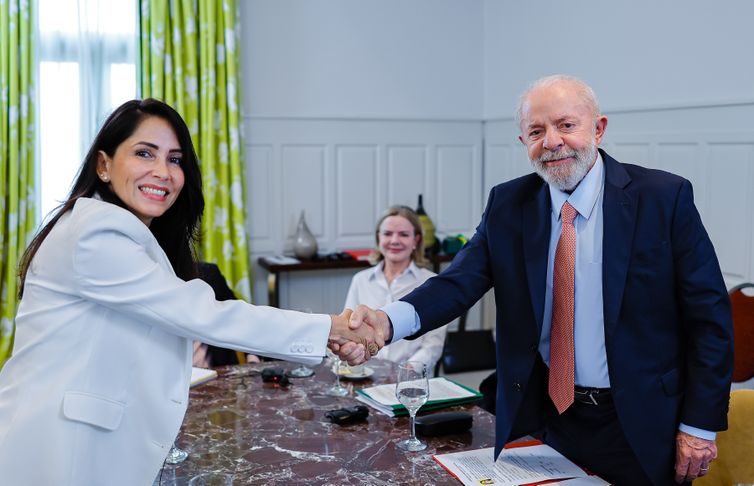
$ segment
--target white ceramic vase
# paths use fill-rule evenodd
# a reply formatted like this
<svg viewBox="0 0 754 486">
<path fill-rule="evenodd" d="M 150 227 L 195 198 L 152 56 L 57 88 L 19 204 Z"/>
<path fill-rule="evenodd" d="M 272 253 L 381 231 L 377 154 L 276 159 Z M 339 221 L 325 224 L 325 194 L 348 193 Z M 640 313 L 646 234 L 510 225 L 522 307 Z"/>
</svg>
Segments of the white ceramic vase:
<svg viewBox="0 0 754 486">
<path fill-rule="evenodd" d="M 308 227 L 305 220 L 304 211 L 302 211 L 299 220 L 293 246 L 293 250 L 296 257 L 300 259 L 310 259 L 316 255 L 318 247 L 317 242 Z"/>
</svg>

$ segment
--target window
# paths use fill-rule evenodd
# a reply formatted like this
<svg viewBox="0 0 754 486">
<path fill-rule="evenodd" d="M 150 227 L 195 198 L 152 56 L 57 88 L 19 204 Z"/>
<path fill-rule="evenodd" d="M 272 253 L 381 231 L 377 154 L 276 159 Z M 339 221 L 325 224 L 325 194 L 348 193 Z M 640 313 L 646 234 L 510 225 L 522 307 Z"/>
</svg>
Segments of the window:
<svg viewBox="0 0 754 486">
<path fill-rule="evenodd" d="M 39 155 L 40 219 L 44 217 L 64 200 L 86 152 L 103 121 L 112 110 L 123 102 L 136 97 L 136 51 L 137 45 L 135 0 L 38 0 L 38 26 L 39 134 L 40 146 Z"/>
</svg>

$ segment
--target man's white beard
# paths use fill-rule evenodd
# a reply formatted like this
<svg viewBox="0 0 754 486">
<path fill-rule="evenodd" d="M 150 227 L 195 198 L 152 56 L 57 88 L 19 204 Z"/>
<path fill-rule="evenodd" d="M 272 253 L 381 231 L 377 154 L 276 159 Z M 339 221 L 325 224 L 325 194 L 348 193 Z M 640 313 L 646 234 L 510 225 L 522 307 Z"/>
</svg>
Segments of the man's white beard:
<svg viewBox="0 0 754 486">
<path fill-rule="evenodd" d="M 536 159 L 530 160 L 536 173 L 548 183 L 563 191 L 569 192 L 575 189 L 575 188 L 588 172 L 596 158 L 597 152 L 597 147 L 596 143 L 592 143 L 586 148 L 579 150 L 565 150 L 558 152 L 548 152 Z M 548 167 L 545 162 L 569 157 L 573 157 L 576 161 L 571 164 Z"/>
</svg>

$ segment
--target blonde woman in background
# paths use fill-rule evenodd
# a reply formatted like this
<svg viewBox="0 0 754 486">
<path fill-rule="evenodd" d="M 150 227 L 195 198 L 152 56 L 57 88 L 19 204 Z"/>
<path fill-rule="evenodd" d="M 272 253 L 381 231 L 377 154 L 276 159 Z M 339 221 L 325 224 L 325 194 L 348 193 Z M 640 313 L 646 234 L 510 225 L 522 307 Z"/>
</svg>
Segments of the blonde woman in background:
<svg viewBox="0 0 754 486">
<path fill-rule="evenodd" d="M 364 304 L 372 308 L 378 308 L 398 300 L 436 274 L 425 268 L 424 247 L 421 225 L 415 211 L 405 206 L 393 206 L 378 220 L 375 231 L 376 247 L 372 259 L 375 266 L 357 273 L 352 279 L 345 303 L 345 308 L 354 309 L 359 304 Z M 429 370 L 433 371 L 442 354 L 447 326 L 443 326 L 414 340 L 402 340 L 384 347 L 375 357 L 396 362 L 411 360 L 425 363 Z"/>
</svg>

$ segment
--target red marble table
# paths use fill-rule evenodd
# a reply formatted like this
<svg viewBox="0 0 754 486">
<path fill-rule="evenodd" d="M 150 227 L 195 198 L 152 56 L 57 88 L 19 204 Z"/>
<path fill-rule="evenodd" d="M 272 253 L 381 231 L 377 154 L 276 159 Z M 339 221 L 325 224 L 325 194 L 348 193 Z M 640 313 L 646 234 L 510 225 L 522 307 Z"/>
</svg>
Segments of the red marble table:
<svg viewBox="0 0 754 486">
<path fill-rule="evenodd" d="M 191 389 L 188 411 L 176 444 L 189 453 L 189 458 L 177 466 L 165 465 L 155 485 L 185 485 L 195 474 L 212 471 L 232 474 L 234 485 L 456 485 L 460 484 L 432 459 L 433 454 L 487 447 L 494 445 L 494 416 L 473 405 L 453 407 L 447 410 L 464 410 L 472 413 L 474 421 L 470 431 L 461 434 L 425 439 L 429 446 L 424 452 L 410 453 L 396 448 L 395 442 L 408 434 L 408 418 L 391 418 L 371 409 L 367 422 L 346 426 L 333 425 L 323 416 L 327 410 L 359 404 L 353 397 L 336 398 L 326 395 L 325 391 L 334 384 L 335 376 L 326 366 L 315 366 L 316 374 L 309 378 L 291 378 L 291 385 L 285 388 L 262 382 L 260 369 L 272 366 L 290 369 L 296 365 L 282 361 L 218 368 L 220 377 Z M 355 382 L 342 381 L 353 389 L 394 381 L 395 363 L 374 359 L 367 364 L 376 372 L 367 380 Z"/>
</svg>

